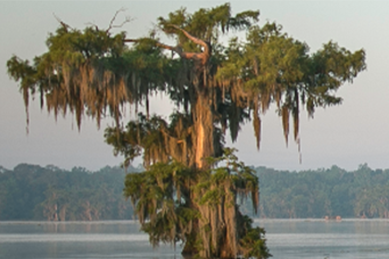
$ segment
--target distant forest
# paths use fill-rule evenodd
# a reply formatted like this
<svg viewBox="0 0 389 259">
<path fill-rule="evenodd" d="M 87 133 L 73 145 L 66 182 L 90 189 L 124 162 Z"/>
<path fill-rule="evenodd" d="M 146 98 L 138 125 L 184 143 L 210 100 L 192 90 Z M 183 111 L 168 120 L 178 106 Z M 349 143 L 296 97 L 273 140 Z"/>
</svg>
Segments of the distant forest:
<svg viewBox="0 0 389 259">
<path fill-rule="evenodd" d="M 119 167 L 105 167 L 96 172 L 91 172 L 83 168 L 75 167 L 70 172 L 50 165 L 45 167 L 35 165 L 21 164 L 10 170 L 0 167 L 0 220 L 32 220 L 69 221 L 82 220 L 86 221 L 95 220 L 108 220 L 131 219 L 133 212 L 132 206 L 129 202 L 125 200 L 122 194 L 124 186 L 125 171 Z M 136 172 L 135 168 L 130 167 L 128 171 Z"/>
<path fill-rule="evenodd" d="M 125 200 L 122 194 L 124 185 L 125 170 L 119 167 L 105 167 L 96 172 L 91 172 L 83 168 L 76 167 L 69 171 L 52 166 L 41 167 L 36 165 L 20 164 L 11 171 L 0 166 L 0 220 L 35 220 L 64 221 L 116 220 L 133 219 L 133 209 L 131 203 Z M 344 218 L 364 217 L 369 218 L 389 218 L 389 170 L 372 170 L 366 164 L 360 166 L 356 171 L 348 172 L 336 166 L 326 169 L 299 172 L 281 171 L 263 167 L 255 167 L 260 181 L 260 207 L 258 217 L 267 218 L 319 218 L 340 216 Z M 242 211 L 253 216 L 253 210 L 250 206 L 251 202 L 247 200 L 241 203 Z M 141 169 L 130 167 L 126 173 L 135 173 Z"/>
</svg>

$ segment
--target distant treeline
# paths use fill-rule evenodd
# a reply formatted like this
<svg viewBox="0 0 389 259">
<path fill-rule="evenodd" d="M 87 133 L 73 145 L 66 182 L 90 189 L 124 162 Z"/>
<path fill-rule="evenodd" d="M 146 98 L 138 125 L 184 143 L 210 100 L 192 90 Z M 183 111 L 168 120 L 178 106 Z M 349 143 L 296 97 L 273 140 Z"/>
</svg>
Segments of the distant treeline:
<svg viewBox="0 0 389 259">
<path fill-rule="evenodd" d="M 294 172 L 278 171 L 272 169 L 261 167 L 256 168 L 260 182 L 260 216 L 270 218 L 322 218 L 325 216 L 334 217 L 338 215 L 345 218 L 356 218 L 362 217 L 373 218 L 389 218 L 389 170 L 372 170 L 365 164 L 360 166 L 356 171 L 348 172 L 336 166 L 330 168 L 311 171 Z"/>
<path fill-rule="evenodd" d="M 83 168 L 74 168 L 69 171 L 52 166 L 44 167 L 26 164 L 20 164 L 11 171 L 0 166 L 0 220 L 56 220 L 60 221 L 79 220 L 120 220 L 133 218 L 133 208 L 129 201 L 125 200 L 123 196 L 124 178 L 126 173 L 121 167 L 106 167 L 96 172 L 91 172 Z M 361 165 L 356 171 L 348 172 L 336 166 L 329 169 L 297 172 L 281 171 L 263 167 L 255 167 L 260 181 L 260 202 L 259 217 L 268 218 L 322 218 L 326 216 L 333 217 L 337 216 L 346 217 L 389 218 L 389 170 L 372 170 L 366 165 Z M 253 214 L 250 201 L 246 201 L 241 206 L 243 213 Z M 127 172 L 132 173 L 139 170 L 130 166 Z"/>
<path fill-rule="evenodd" d="M 48 220 L 53 221 L 88 220 L 102 220 L 131 219 L 133 213 L 132 206 L 129 202 L 124 199 L 122 194 L 124 186 L 125 171 L 119 167 L 106 167 L 96 172 L 90 172 L 83 168 L 74 168 L 70 171 L 63 170 L 53 166 L 42 167 L 34 165 L 21 164 L 10 170 L 0 167 L 0 220 Z M 128 170 L 135 171 L 134 167 Z"/>
</svg>

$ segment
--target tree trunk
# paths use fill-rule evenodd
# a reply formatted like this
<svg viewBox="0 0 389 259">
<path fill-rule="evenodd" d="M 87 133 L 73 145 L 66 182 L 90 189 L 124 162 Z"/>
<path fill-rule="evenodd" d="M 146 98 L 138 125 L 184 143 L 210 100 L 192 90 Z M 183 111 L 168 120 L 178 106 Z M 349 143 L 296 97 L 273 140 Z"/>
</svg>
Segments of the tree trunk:
<svg viewBox="0 0 389 259">
<path fill-rule="evenodd" d="M 53 221 L 58 221 L 58 207 L 56 203 L 54 206 L 54 210 Z"/>
<path fill-rule="evenodd" d="M 182 253 L 183 256 L 189 258 L 196 255 L 205 258 L 235 258 L 237 254 L 237 235 L 236 231 L 237 227 L 236 217 L 236 213 L 240 213 L 236 209 L 235 204 L 228 206 L 225 205 L 225 199 L 220 200 L 219 206 L 213 208 L 208 205 L 201 205 L 197 202 L 201 197 L 196 196 L 201 194 L 191 193 L 191 206 L 201 213 L 201 217 L 196 223 L 192 232 L 186 241 Z M 194 133 L 195 153 L 195 167 L 200 170 L 205 170 L 209 168 L 206 158 L 215 156 L 215 151 L 214 143 L 215 143 L 213 111 L 212 111 L 210 91 L 204 82 L 206 79 L 204 77 L 198 81 L 203 81 L 203 84 L 199 84 L 197 91 L 197 98 L 193 113 L 195 134 Z M 200 237 L 203 243 L 200 252 L 195 245 Z M 230 196 L 229 202 L 234 204 L 234 199 Z M 208 232 L 208 228 L 213 231 Z"/>
<path fill-rule="evenodd" d="M 67 205 L 65 204 L 66 205 L 62 205 L 62 206 L 59 213 L 59 217 L 60 221 L 66 221 L 66 213 Z"/>
<path fill-rule="evenodd" d="M 209 99 L 204 88 L 199 95 L 196 103 L 194 116 L 196 144 L 195 159 L 196 168 L 200 169 L 204 169 L 208 167 L 208 166 L 205 160 L 208 157 L 214 157 L 214 135 L 213 128 L 214 130 L 213 121 L 213 117 Z"/>
</svg>

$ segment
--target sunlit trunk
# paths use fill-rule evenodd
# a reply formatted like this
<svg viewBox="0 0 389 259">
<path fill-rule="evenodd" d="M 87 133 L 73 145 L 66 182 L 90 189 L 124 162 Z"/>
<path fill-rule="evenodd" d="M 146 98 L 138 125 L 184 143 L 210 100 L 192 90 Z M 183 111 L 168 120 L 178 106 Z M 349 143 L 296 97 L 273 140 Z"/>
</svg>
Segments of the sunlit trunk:
<svg viewBox="0 0 389 259">
<path fill-rule="evenodd" d="M 213 141 L 214 143 L 213 134 L 213 121 L 211 108 L 209 104 L 207 96 L 200 95 L 196 104 L 196 116 L 195 120 L 196 140 L 196 148 L 195 155 L 196 153 L 195 161 L 197 169 L 202 169 L 207 167 L 206 163 L 205 158 L 213 156 L 214 154 Z"/>
</svg>

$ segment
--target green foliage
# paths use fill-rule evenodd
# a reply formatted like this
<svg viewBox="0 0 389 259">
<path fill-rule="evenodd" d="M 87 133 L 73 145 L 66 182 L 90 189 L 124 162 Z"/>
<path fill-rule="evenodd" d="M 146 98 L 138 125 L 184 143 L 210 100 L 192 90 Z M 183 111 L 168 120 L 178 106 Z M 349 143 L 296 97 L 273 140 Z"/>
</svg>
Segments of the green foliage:
<svg viewBox="0 0 389 259">
<path fill-rule="evenodd" d="M 267 23 L 262 27 L 256 25 L 249 28 L 245 41 L 240 42 L 235 38 L 230 41 L 229 45 L 225 50 L 224 60 L 221 64 L 215 77 L 222 84 L 230 84 L 235 81 L 253 100 L 254 118 L 259 111 L 266 112 L 272 103 L 276 104 L 283 121 L 283 127 L 286 141 L 288 141 L 289 127 L 289 116 L 292 115 L 294 126 L 294 139 L 298 141 L 299 127 L 299 119 L 300 105 L 305 105 L 309 116 L 313 116 L 316 107 L 325 107 L 340 104 L 342 99 L 335 95 L 337 89 L 343 84 L 348 81 L 352 82 L 358 73 L 366 69 L 365 60 L 365 52 L 360 50 L 353 53 L 332 42 L 323 45 L 323 49 L 319 50 L 315 53 L 309 55 L 309 46 L 294 39 L 282 32 L 282 27 L 274 23 Z M 255 131 L 259 140 L 259 127 Z"/>
<path fill-rule="evenodd" d="M 158 162 L 167 162 L 173 159 L 186 165 L 193 164 L 194 156 L 193 144 L 195 137 L 195 133 L 193 129 L 193 121 L 191 117 L 181 113 L 177 112 L 170 115 L 170 122 L 164 119 L 160 116 L 154 115 L 150 117 L 141 113 L 138 114 L 138 121 L 132 121 L 128 123 L 124 129 L 119 129 L 115 127 L 108 127 L 105 131 L 105 138 L 107 143 L 113 146 L 115 155 L 122 155 L 125 159 L 122 165 L 128 166 L 135 158 L 143 153 L 144 163 L 144 167 L 147 168 L 152 164 Z M 220 140 L 223 136 L 215 129 L 215 140 L 221 149 L 222 145 Z M 221 153 L 220 151 L 214 153 Z"/>
<path fill-rule="evenodd" d="M 135 212 L 139 219 L 143 230 L 149 234 L 149 238 L 151 243 L 156 247 L 160 242 L 169 243 L 175 243 L 179 240 L 185 240 L 187 235 L 191 232 L 193 221 L 198 218 L 198 213 L 194 209 L 189 207 L 190 184 L 194 178 L 194 172 L 185 167 L 182 164 L 175 162 L 169 163 L 157 163 L 152 165 L 149 169 L 150 170 L 140 173 L 126 175 L 125 183 L 124 196 L 131 199 L 135 209 Z"/>
<path fill-rule="evenodd" d="M 252 220 L 248 216 L 244 216 L 244 221 L 243 228 L 246 229 L 246 234 L 240 241 L 243 248 L 243 258 L 252 258 L 263 259 L 268 258 L 272 256 L 269 252 L 269 250 L 266 245 L 266 239 L 264 238 L 266 231 L 262 228 L 258 227 L 252 228 Z"/>
<path fill-rule="evenodd" d="M 193 35 L 214 45 L 220 44 L 218 40 L 220 35 L 226 33 L 231 30 L 243 30 L 248 28 L 259 20 L 259 11 L 246 11 L 239 13 L 234 16 L 231 13 L 231 8 L 229 3 L 209 9 L 202 8 L 192 14 L 187 13 L 185 8 L 170 13 L 168 19 L 161 17 L 158 18 L 159 25 L 164 32 L 168 35 L 173 36 L 177 35 L 177 30 L 172 25 L 178 26 L 183 29 L 189 32 Z M 186 51 L 191 51 L 199 50 L 197 46 L 190 41 L 183 34 L 179 33 L 178 37 L 178 41 Z"/>
<path fill-rule="evenodd" d="M 254 210 L 258 208 L 258 180 L 252 169 L 240 162 L 234 154 L 235 149 L 225 149 L 223 156 L 218 158 L 208 158 L 211 169 L 199 171 L 174 161 L 166 163 L 155 163 L 145 172 L 126 175 L 124 195 L 132 201 L 143 231 L 147 232 L 151 243 L 156 247 L 160 242 L 175 244 L 182 241 L 184 246 L 189 243 L 192 247 L 196 247 L 197 253 L 200 257 L 219 256 L 221 251 L 216 247 L 226 242 L 231 248 L 236 246 L 235 255 L 239 254 L 247 258 L 253 256 L 257 258 L 266 258 L 270 256 L 266 247 L 263 230 L 259 228 L 252 228 L 252 221 L 246 216 L 242 216 L 238 209 L 237 202 L 238 197 L 243 200 L 249 196 L 253 202 Z M 235 244 L 233 239 L 226 241 L 224 235 L 220 234 L 220 230 L 229 232 L 238 238 Z M 219 168 L 216 164 L 222 164 Z"/>
<path fill-rule="evenodd" d="M 166 77 L 171 71 L 160 49 L 155 47 L 155 40 L 143 39 L 131 50 L 124 44 L 125 36 L 123 32 L 112 36 L 109 31 L 99 29 L 95 27 L 87 27 L 83 31 L 62 26 L 54 34 L 50 34 L 46 44 L 49 50 L 42 55 L 35 58 L 33 65 L 14 56 L 7 62 L 8 74 L 16 81 L 20 81 L 20 87 L 23 92 L 26 108 L 28 104 L 29 97 L 37 92 L 40 94 L 42 109 L 46 98 L 46 105 L 49 111 L 53 111 L 56 116 L 60 112 L 65 114 L 69 111 L 76 114 L 78 127 L 80 127 L 83 113 L 89 116 L 96 118 L 99 125 L 102 115 L 108 112 L 118 123 L 122 113 L 119 108 L 128 102 L 138 104 L 148 99 L 148 95 L 153 91 L 164 90 Z M 129 89 L 124 89 L 122 85 L 126 85 Z"/>
<path fill-rule="evenodd" d="M 259 205 L 259 183 L 254 170 L 238 160 L 237 156 L 233 155 L 236 149 L 226 148 L 224 150 L 223 156 L 216 158 L 208 158 L 208 163 L 211 167 L 210 171 L 201 175 L 201 179 L 195 188 L 195 191 L 201 193 L 201 198 L 198 202 L 202 205 L 205 204 L 211 206 L 216 206 L 221 200 L 225 200 L 227 196 L 232 195 L 233 199 L 230 204 L 225 205 L 234 207 L 240 197 L 241 202 L 248 197 L 250 197 L 252 202 L 252 206 L 256 213 Z M 220 162 L 223 166 L 217 166 Z"/>
</svg>

